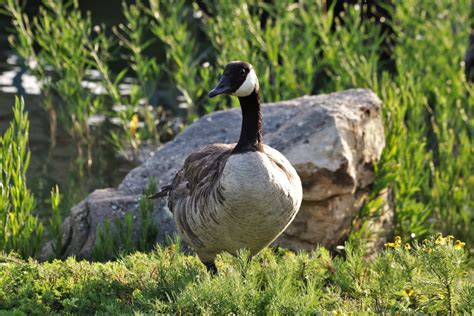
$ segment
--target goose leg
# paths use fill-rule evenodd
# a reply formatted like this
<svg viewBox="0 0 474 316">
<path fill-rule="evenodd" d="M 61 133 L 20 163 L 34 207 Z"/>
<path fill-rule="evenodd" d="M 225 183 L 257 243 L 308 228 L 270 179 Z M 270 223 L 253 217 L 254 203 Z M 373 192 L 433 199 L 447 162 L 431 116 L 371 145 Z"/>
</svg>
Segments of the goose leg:
<svg viewBox="0 0 474 316">
<path fill-rule="evenodd" d="M 217 272 L 217 268 L 214 262 L 203 262 L 203 263 L 206 267 L 208 272 L 213 275 L 216 275 L 218 271 Z"/>
</svg>

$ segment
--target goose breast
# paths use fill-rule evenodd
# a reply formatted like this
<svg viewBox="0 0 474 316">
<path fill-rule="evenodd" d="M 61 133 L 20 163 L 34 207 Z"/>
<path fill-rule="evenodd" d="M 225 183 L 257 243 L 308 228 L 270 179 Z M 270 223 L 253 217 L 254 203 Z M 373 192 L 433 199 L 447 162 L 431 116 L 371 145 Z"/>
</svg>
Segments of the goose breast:
<svg viewBox="0 0 474 316">
<path fill-rule="evenodd" d="M 302 189 L 301 182 L 295 170 L 283 155 L 269 146 L 264 146 L 262 152 L 257 151 L 235 154 L 231 155 L 227 146 L 225 155 L 220 155 L 221 163 L 214 164 L 203 156 L 204 160 L 194 167 L 199 169 L 209 167 L 207 178 L 211 175 L 212 181 L 200 180 L 199 185 L 195 186 L 191 183 L 186 183 L 186 194 L 176 198 L 172 208 L 179 231 L 186 241 L 191 244 L 203 261 L 212 261 L 217 253 L 225 251 L 235 254 L 239 249 L 248 248 L 253 256 L 275 239 L 291 222 L 299 209 L 302 198 Z"/>
</svg>

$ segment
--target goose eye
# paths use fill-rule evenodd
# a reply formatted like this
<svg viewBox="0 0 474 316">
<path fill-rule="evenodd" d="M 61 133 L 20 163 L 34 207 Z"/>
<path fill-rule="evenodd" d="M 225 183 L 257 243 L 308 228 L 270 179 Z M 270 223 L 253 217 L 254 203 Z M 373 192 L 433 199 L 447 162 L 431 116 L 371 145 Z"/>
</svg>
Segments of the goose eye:
<svg viewBox="0 0 474 316">
<path fill-rule="evenodd" d="M 241 75 L 245 75 L 246 73 L 246 71 L 243 67 L 240 71 L 241 73 Z"/>
</svg>

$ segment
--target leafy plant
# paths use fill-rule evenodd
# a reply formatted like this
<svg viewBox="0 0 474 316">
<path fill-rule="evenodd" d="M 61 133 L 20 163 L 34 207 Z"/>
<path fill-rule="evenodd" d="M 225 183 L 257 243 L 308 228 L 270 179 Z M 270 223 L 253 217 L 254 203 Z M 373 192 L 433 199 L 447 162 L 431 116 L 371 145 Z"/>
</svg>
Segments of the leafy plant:
<svg viewBox="0 0 474 316">
<path fill-rule="evenodd" d="M 271 5 L 262 1 L 256 1 L 251 3 L 242 0 L 233 2 L 225 1 L 205 1 L 210 14 L 203 14 L 203 23 L 205 31 L 216 52 L 217 64 L 222 67 L 231 60 L 246 60 L 251 61 L 259 78 L 261 90 L 264 100 L 277 101 L 311 93 L 313 89 L 315 76 L 319 69 L 317 58 L 319 51 L 317 43 L 319 39 L 314 23 L 322 15 L 313 13 L 322 11 L 320 1 L 304 1 L 296 3 L 292 1 L 278 1 Z M 265 24 L 261 23 L 261 17 L 265 12 L 268 16 Z"/>
<path fill-rule="evenodd" d="M 139 213 L 138 222 L 139 236 L 136 236 L 134 229 L 134 215 L 130 212 L 124 215 L 124 217 L 115 220 L 112 224 L 110 220 L 106 219 L 97 230 L 97 235 L 93 250 L 93 259 L 102 261 L 114 259 L 120 256 L 125 255 L 137 250 L 144 251 L 150 250 L 155 243 L 157 228 L 153 220 L 152 215 L 154 208 L 153 201 L 147 198 L 156 191 L 156 181 L 151 177 L 141 197 L 139 204 Z"/>
<path fill-rule="evenodd" d="M 56 258 L 60 258 L 62 254 L 62 242 L 63 244 L 62 235 L 63 235 L 62 228 L 62 220 L 61 211 L 59 207 L 61 198 L 58 186 L 57 186 L 51 190 L 51 197 L 52 215 L 50 219 L 50 229 L 52 237 L 54 257 Z"/>
<path fill-rule="evenodd" d="M 209 58 L 210 51 L 207 49 L 203 49 L 203 45 L 197 40 L 198 34 L 192 20 L 193 10 L 184 0 L 174 0 L 170 2 L 164 3 L 158 0 L 151 0 L 149 9 L 144 10 L 151 18 L 150 30 L 165 46 L 167 65 L 165 69 L 178 90 L 180 94 L 177 100 L 178 107 L 185 111 L 188 124 L 193 121 L 198 117 L 201 102 L 205 98 L 207 104 L 206 111 L 210 111 L 211 104 L 215 102 L 206 98 L 208 90 L 211 84 L 214 84 L 213 79 L 217 77 L 212 76 L 208 68 L 210 66 L 209 62 L 204 61 Z"/>
<path fill-rule="evenodd" d="M 95 46 L 96 42 L 91 44 L 92 21 L 89 14 L 84 18 L 79 9 L 79 1 L 59 1 L 43 0 L 38 15 L 30 22 L 26 14 L 22 13 L 18 1 L 8 0 L 6 7 L 14 19 L 14 25 L 16 25 L 16 37 L 11 37 L 11 44 L 27 63 L 28 68 L 35 74 L 43 85 L 48 96 L 51 91 L 62 100 L 61 106 L 56 105 L 62 122 L 76 141 L 79 156 L 84 157 L 84 148 L 86 150 L 88 161 L 92 161 L 90 149 L 93 139 L 88 123 L 88 119 L 99 111 L 103 105 L 100 98 L 95 98 L 93 94 L 83 83 L 91 69 L 91 59 L 86 49 L 87 45 Z M 38 51 L 34 48 L 38 46 Z"/>
<path fill-rule="evenodd" d="M 151 177 L 148 182 L 147 186 L 145 188 L 141 199 L 139 203 L 140 223 L 141 223 L 140 230 L 140 237 L 138 243 L 138 250 L 143 251 L 149 251 L 154 245 L 156 238 L 157 232 L 157 228 L 152 216 L 154 209 L 154 201 L 148 198 L 148 197 L 157 192 L 157 188 L 155 178 Z"/>
<path fill-rule="evenodd" d="M 34 198 L 26 184 L 26 174 L 30 159 L 30 153 L 27 146 L 28 140 L 29 126 L 28 115 L 25 111 L 24 103 L 23 99 L 16 98 L 13 110 L 14 118 L 4 135 L 0 137 L 0 228 L 0 249 L 7 252 L 14 251 L 26 258 L 35 255 L 39 249 L 43 233 L 43 226 L 33 214 L 33 209 L 35 206 Z"/>
</svg>

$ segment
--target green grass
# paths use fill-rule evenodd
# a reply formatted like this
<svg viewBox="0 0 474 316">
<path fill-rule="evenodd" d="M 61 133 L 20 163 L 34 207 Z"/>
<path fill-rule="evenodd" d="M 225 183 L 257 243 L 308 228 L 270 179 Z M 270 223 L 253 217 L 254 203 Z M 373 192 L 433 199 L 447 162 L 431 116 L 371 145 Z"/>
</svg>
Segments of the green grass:
<svg viewBox="0 0 474 316">
<path fill-rule="evenodd" d="M 247 253 L 242 252 L 238 258 L 224 254 L 217 258 L 218 276 L 210 276 L 195 256 L 185 256 L 175 244 L 165 248 L 159 248 L 149 253 L 136 253 L 123 257 L 115 262 L 93 263 L 70 258 L 65 261 L 56 260 L 49 263 L 39 263 L 33 260 L 26 261 L 10 256 L 2 255 L 0 259 L 0 310 L 30 314 L 41 314 L 54 312 L 87 314 L 100 313 L 116 314 L 121 313 L 222 314 L 307 314 L 325 311 L 341 312 L 368 311 L 378 313 L 415 312 L 451 314 L 471 311 L 474 307 L 472 275 L 466 273 L 466 252 L 449 237 L 438 237 L 410 247 L 396 240 L 393 245 L 368 264 L 364 259 L 361 251 L 346 244 L 345 257 L 331 257 L 326 249 L 318 248 L 311 254 L 295 254 L 286 251 L 267 249 L 250 261 Z"/>
</svg>

